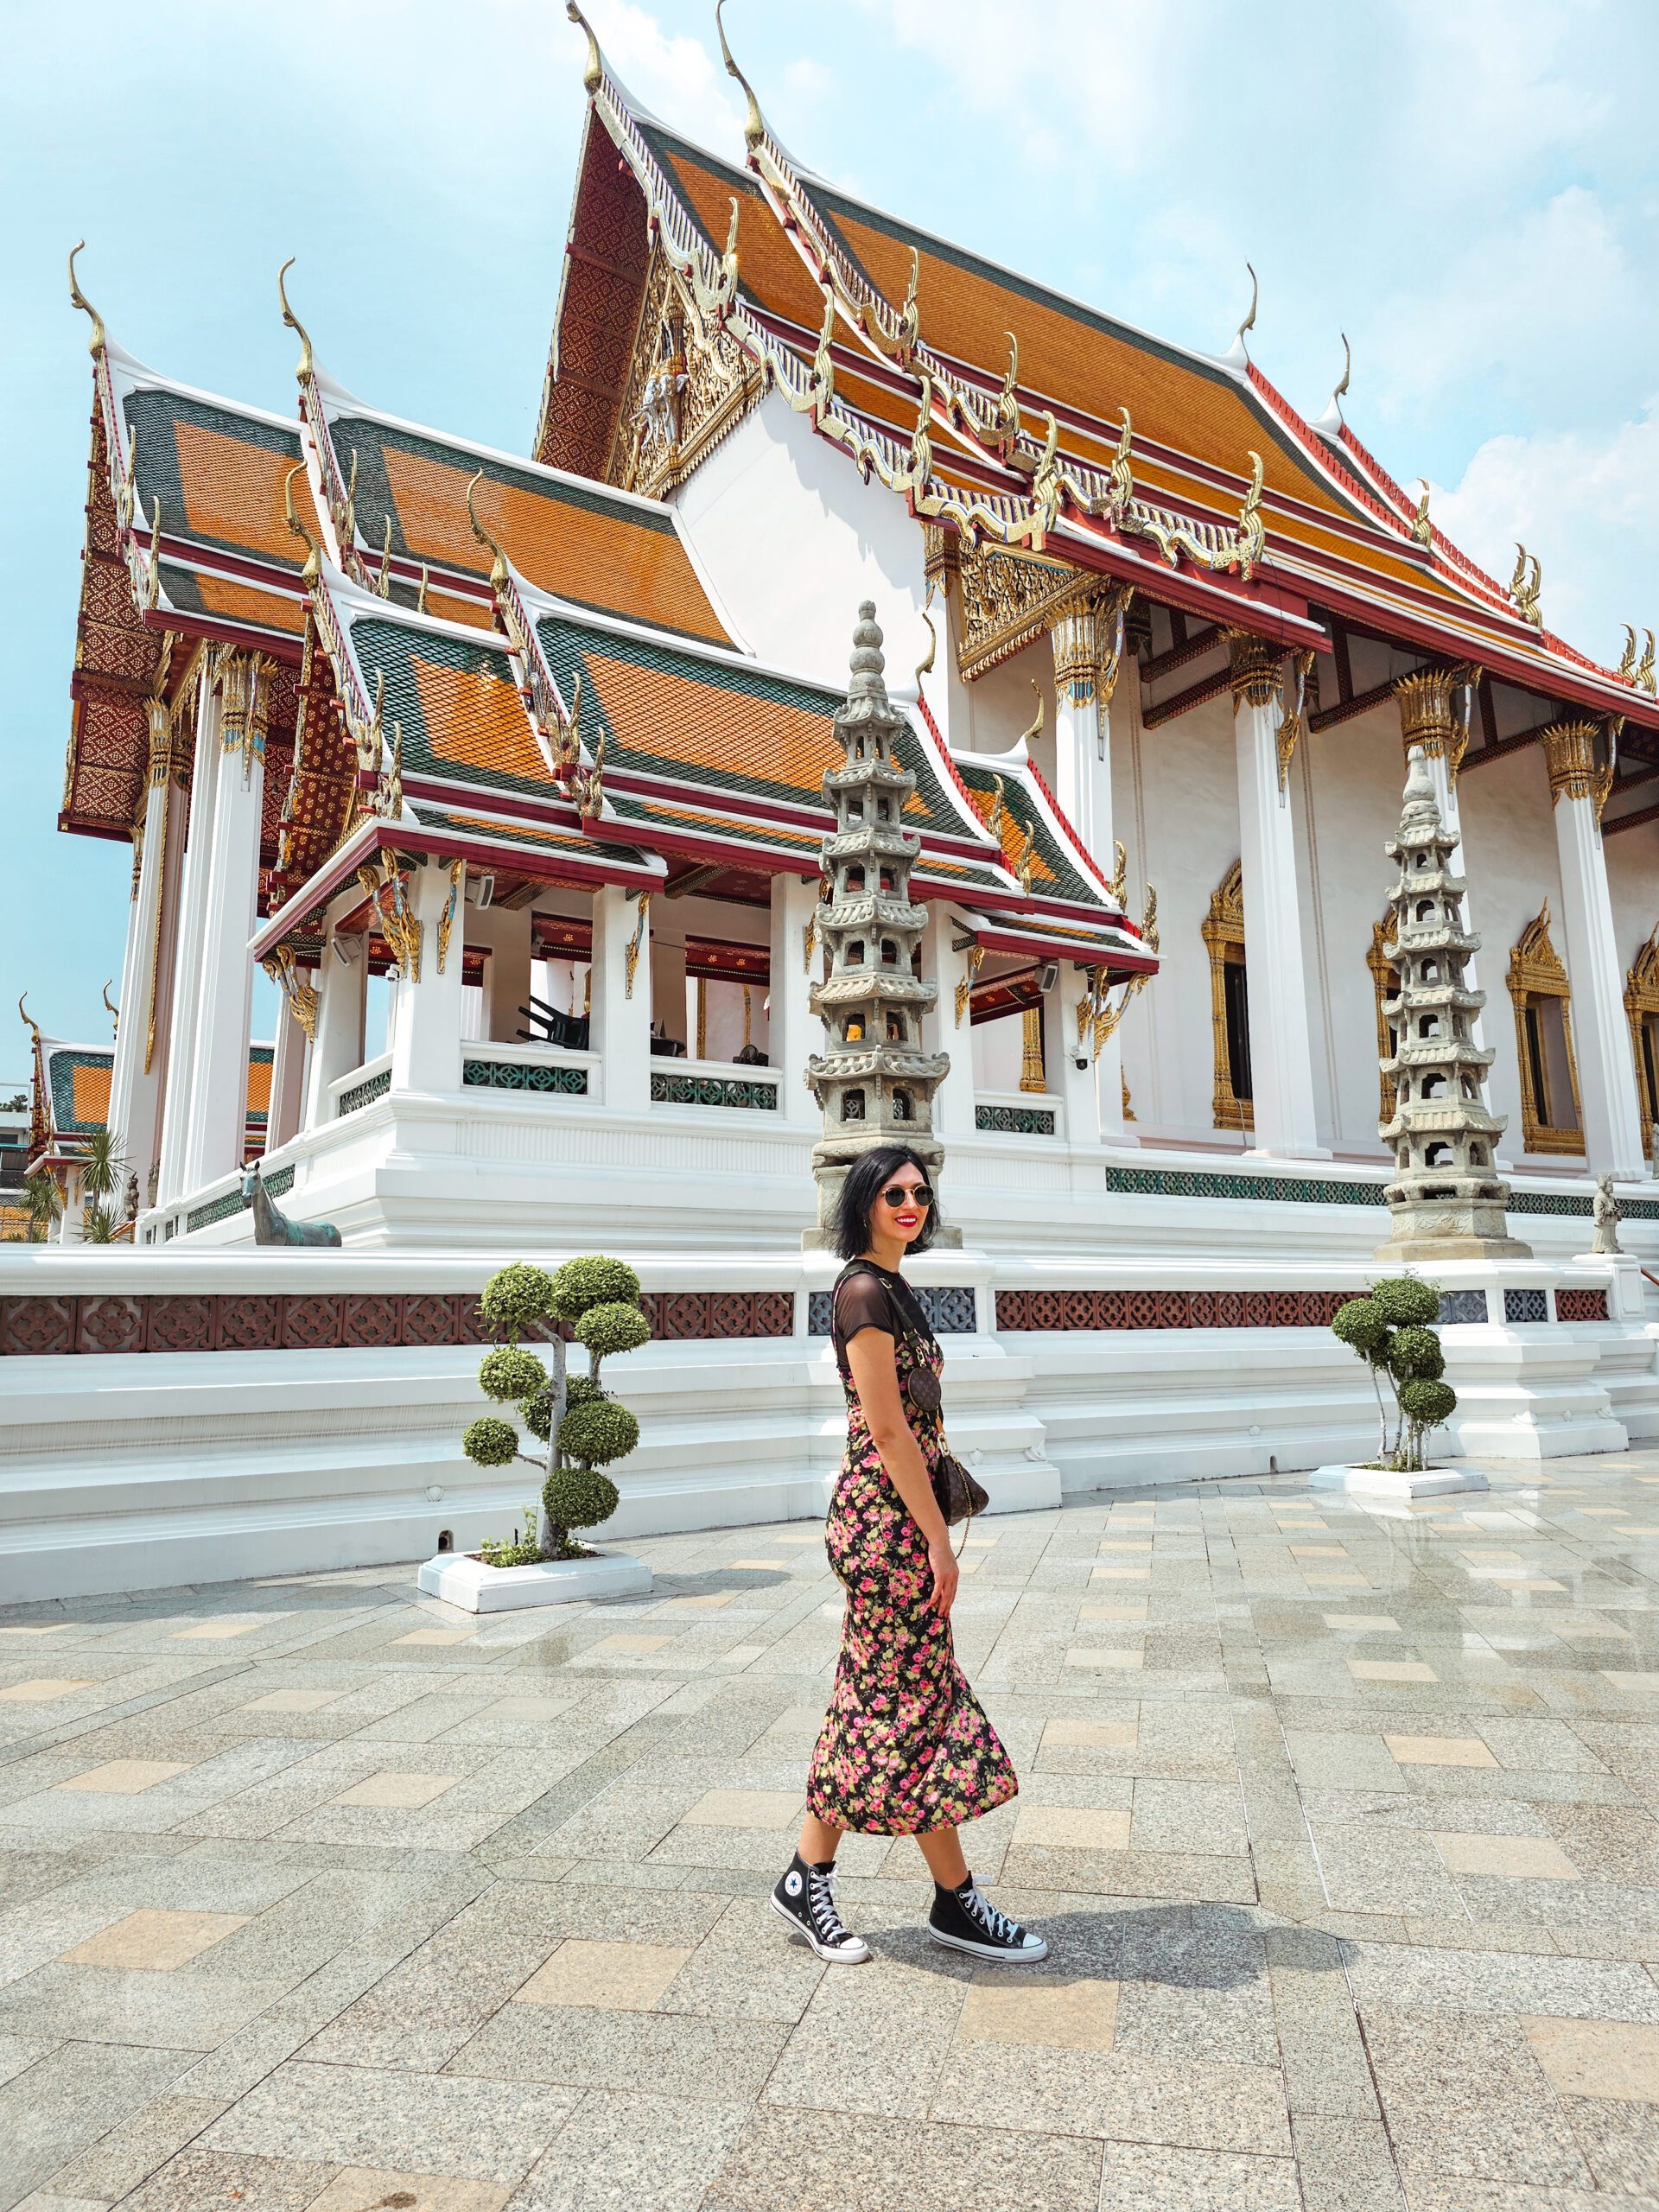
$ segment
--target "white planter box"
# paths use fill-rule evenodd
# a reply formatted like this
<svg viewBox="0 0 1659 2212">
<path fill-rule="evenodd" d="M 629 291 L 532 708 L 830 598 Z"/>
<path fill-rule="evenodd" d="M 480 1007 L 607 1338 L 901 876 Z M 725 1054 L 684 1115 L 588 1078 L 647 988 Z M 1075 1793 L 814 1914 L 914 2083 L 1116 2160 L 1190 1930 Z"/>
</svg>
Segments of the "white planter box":
<svg viewBox="0 0 1659 2212">
<path fill-rule="evenodd" d="M 497 1568 L 468 1554 L 443 1553 L 421 1565 L 417 1586 L 423 1592 L 476 1613 L 493 1612 L 567 1603 L 642 1595 L 652 1587 L 652 1571 L 645 1562 L 626 1554 L 603 1552 L 593 1558 Z"/>
<path fill-rule="evenodd" d="M 1325 1465 L 1313 1471 L 1307 1478 L 1311 1488 L 1383 1498 L 1407 1499 L 1453 1492 L 1485 1491 L 1491 1487 L 1485 1477 L 1474 1469 L 1457 1467 L 1430 1467 L 1414 1474 L 1361 1465 Z"/>
</svg>

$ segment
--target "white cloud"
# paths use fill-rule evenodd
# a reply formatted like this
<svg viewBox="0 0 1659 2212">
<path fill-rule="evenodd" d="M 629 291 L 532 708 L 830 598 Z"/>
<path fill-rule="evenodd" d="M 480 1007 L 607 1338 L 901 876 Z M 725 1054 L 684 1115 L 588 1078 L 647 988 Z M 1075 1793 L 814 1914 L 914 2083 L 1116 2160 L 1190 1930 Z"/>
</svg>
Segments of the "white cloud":
<svg viewBox="0 0 1659 2212">
<path fill-rule="evenodd" d="M 588 16 L 608 65 L 632 94 L 662 120 L 729 158 L 741 152 L 743 106 L 715 49 L 693 35 L 669 33 L 657 16 L 630 0 L 592 0 Z"/>
<path fill-rule="evenodd" d="M 1475 452 L 1455 489 L 1432 493 L 1433 517 L 1452 538 L 1503 582 L 1511 573 L 1517 539 L 1538 556 L 1543 569 L 1541 603 L 1548 626 L 1598 659 L 1618 658 L 1624 622 L 1659 624 L 1659 394 L 1636 416 L 1600 437 L 1570 430 L 1492 437 Z"/>
</svg>

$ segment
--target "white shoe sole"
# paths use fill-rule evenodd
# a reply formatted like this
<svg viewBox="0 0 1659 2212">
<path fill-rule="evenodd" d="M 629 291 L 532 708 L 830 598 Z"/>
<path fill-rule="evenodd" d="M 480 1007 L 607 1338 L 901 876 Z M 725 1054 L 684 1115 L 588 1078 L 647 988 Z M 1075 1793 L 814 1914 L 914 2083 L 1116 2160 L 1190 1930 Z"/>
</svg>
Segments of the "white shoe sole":
<svg viewBox="0 0 1659 2212">
<path fill-rule="evenodd" d="M 773 1896 L 767 1899 L 772 1909 L 791 1930 L 804 1939 L 817 1955 L 825 1962 L 848 1965 L 867 1962 L 871 1955 L 868 1946 L 860 1939 L 853 1939 L 857 1948 L 833 1948 L 825 1945 Z"/>
<path fill-rule="evenodd" d="M 1048 1947 L 1045 1939 L 1037 1938 L 1033 1948 L 1014 1950 L 1005 1947 L 977 1942 L 944 1933 L 930 1926 L 929 1932 L 931 1940 L 941 1946 L 951 1948 L 990 1962 L 1008 1965 L 1024 1965 L 1038 1963 L 1048 1956 Z"/>
</svg>

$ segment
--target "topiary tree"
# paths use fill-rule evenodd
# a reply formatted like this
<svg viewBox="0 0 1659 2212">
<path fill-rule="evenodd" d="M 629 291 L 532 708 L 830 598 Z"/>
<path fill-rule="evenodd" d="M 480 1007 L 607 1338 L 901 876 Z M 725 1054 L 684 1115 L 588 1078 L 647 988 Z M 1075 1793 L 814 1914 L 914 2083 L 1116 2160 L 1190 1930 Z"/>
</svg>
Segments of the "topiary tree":
<svg viewBox="0 0 1659 2212">
<path fill-rule="evenodd" d="M 639 1276 L 626 1263 L 598 1255 L 572 1259 L 553 1272 L 521 1262 L 499 1270 L 478 1301 L 480 1316 L 499 1341 L 480 1364 L 480 1386 L 497 1404 L 512 1405 L 529 1435 L 544 1448 L 539 1456 L 520 1451 L 520 1433 L 510 1419 L 482 1416 L 466 1430 L 462 1447 L 477 1465 L 499 1467 L 520 1459 L 543 1475 L 539 1511 L 527 1515 L 523 1541 L 484 1544 L 481 1555 L 492 1565 L 505 1566 L 586 1555 L 571 1532 L 597 1526 L 613 1516 L 620 1500 L 615 1484 L 601 1470 L 625 1458 L 638 1446 L 639 1425 L 632 1412 L 608 1395 L 600 1379 L 602 1359 L 643 1345 L 652 1332 L 639 1305 Z M 588 1376 L 566 1376 L 566 1328 L 588 1351 Z M 521 1341 L 530 1336 L 549 1343 L 553 1372 Z"/>
<path fill-rule="evenodd" d="M 1377 1397 L 1380 1419 L 1379 1460 L 1398 1471 L 1421 1471 L 1423 1465 L 1423 1437 L 1446 1420 L 1458 1404 L 1455 1392 L 1442 1379 L 1446 1357 L 1434 1326 L 1441 1305 L 1439 1288 L 1414 1276 L 1386 1278 L 1374 1285 L 1368 1297 L 1346 1301 L 1332 1318 L 1332 1331 L 1368 1363 Z M 1387 1375 L 1396 1408 L 1392 1440 L 1381 1381 Z"/>
</svg>

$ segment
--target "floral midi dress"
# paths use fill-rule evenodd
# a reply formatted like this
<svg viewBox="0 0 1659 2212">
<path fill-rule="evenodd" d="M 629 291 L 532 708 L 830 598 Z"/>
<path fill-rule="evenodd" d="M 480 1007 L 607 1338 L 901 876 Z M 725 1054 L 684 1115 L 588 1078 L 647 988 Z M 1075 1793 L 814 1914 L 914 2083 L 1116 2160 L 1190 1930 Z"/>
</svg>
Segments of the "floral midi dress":
<svg viewBox="0 0 1659 2212">
<path fill-rule="evenodd" d="M 812 1815 L 836 1827 L 887 1836 L 931 1832 L 977 1818 L 1015 1796 L 1019 1785 L 1011 1761 L 957 1663 L 950 1621 L 929 1608 L 932 1580 L 925 1538 L 883 1467 L 858 1399 L 846 1347 L 861 1328 L 873 1326 L 893 1335 L 899 1386 L 918 1365 L 938 1376 L 943 1355 L 918 1304 L 897 1273 L 863 1261 L 844 1271 L 836 1288 L 832 1340 L 849 1409 L 848 1446 L 825 1524 L 829 1562 L 847 1592 L 842 1632 L 832 1697 L 810 1767 L 807 1801 Z M 931 1473 L 944 1445 L 939 1413 L 918 1409 L 906 1397 L 906 1416 Z"/>
</svg>

